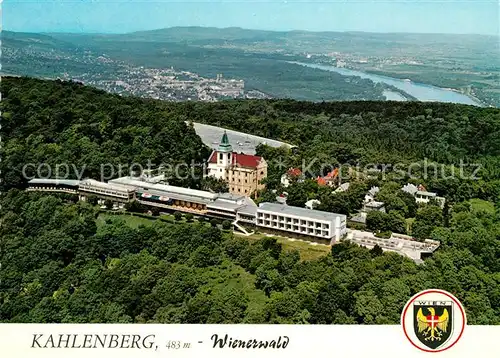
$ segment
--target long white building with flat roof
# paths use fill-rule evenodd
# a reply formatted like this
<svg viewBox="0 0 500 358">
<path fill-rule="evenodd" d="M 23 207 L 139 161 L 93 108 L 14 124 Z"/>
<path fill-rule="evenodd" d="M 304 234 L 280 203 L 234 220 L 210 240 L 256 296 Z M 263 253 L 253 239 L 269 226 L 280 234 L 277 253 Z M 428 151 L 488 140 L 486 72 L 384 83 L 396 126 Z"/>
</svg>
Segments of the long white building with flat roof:
<svg viewBox="0 0 500 358">
<path fill-rule="evenodd" d="M 28 184 L 28 190 L 34 190 L 58 192 L 65 192 L 79 195 L 80 200 L 85 200 L 90 196 L 96 196 L 102 199 L 108 199 L 121 204 L 135 200 L 148 207 L 155 207 L 163 210 L 188 212 L 197 215 L 231 220 L 235 226 L 244 231 L 239 223 L 259 228 L 282 231 L 301 237 L 329 240 L 333 244 L 346 234 L 346 216 L 332 213 L 295 207 L 274 203 L 263 203 L 258 207 L 248 196 L 229 193 L 216 193 L 156 183 L 137 177 L 123 177 L 111 180 L 106 183 L 91 179 L 75 180 L 33 179 Z"/>
<path fill-rule="evenodd" d="M 271 203 L 262 203 L 257 210 L 256 225 L 260 227 L 287 232 L 300 235 L 330 240 L 332 244 L 341 239 L 347 232 L 346 222 L 348 218 L 344 215 L 327 212 L 296 207 L 281 204 Z"/>
<path fill-rule="evenodd" d="M 97 196 L 108 197 L 118 199 L 121 201 L 127 202 L 133 199 L 135 195 L 135 188 L 131 186 L 125 185 L 115 184 L 102 182 L 91 179 L 86 179 L 78 182 L 78 189 L 81 194 L 87 193 L 89 194 L 93 194 Z"/>
</svg>

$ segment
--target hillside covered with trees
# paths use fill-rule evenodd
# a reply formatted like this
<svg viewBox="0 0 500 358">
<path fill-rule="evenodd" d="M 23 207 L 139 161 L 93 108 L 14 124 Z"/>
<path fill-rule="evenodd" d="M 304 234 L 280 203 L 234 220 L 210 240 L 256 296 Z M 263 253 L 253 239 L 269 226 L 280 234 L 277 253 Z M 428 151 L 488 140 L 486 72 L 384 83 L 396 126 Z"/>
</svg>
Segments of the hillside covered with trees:
<svg viewBox="0 0 500 358">
<path fill-rule="evenodd" d="M 3 200 L 1 229 L 0 318 L 3 322 L 86 322 L 235 323 L 391 324 L 397 324 L 404 304 L 415 293 L 428 288 L 441 288 L 453 293 L 464 303 L 470 324 L 500 324 L 500 219 L 497 214 L 474 213 L 458 206 L 449 227 L 439 228 L 436 235 L 444 243 L 441 249 L 421 266 L 397 254 L 365 249 L 353 244 L 343 243 L 334 246 L 330 255 L 314 261 L 301 261 L 297 251 L 286 251 L 272 238 L 252 242 L 204 223 L 168 223 L 156 222 L 150 226 L 129 227 L 123 219 L 115 218 L 100 222 L 95 208 L 85 203 L 68 203 L 61 198 L 11 190 Z"/>
<path fill-rule="evenodd" d="M 470 324 L 500 324 L 500 118 L 500 110 L 446 104 L 357 102 L 335 103 L 313 103 L 289 101 L 232 101 L 217 103 L 169 103 L 110 95 L 78 84 L 6 77 L 2 82 L 2 206 L 0 210 L 0 320 L 4 322 L 106 322 L 391 324 L 398 323 L 403 305 L 415 293 L 428 287 L 449 290 L 463 302 Z M 344 242 L 332 247 L 331 253 L 321 259 L 303 260 L 297 251 L 286 250 L 272 237 L 252 242 L 204 222 L 155 222 L 150 225 L 131 226 L 124 216 L 104 220 L 96 207 L 65 196 L 25 192 L 22 168 L 26 163 L 75 164 L 87 176 L 99 179 L 101 163 L 124 164 L 144 161 L 202 163 L 209 152 L 187 121 L 199 121 L 286 141 L 299 146 L 293 151 L 263 147 L 257 149 L 270 162 L 268 188 L 279 188 L 279 177 L 289 167 L 314 158 L 331 165 L 348 163 L 352 165 L 412 163 L 427 159 L 450 169 L 461 162 L 481 164 L 480 179 L 430 178 L 416 170 L 417 180 L 448 199 L 443 211 L 432 205 L 418 209 L 403 195 L 389 199 L 395 187 L 410 179 L 397 177 L 389 170 L 387 177 L 353 178 L 350 190 L 339 198 L 324 197 L 324 210 L 356 209 L 361 195 L 372 185 L 378 185 L 386 201 L 392 200 L 394 215 L 415 215 L 426 231 L 425 235 L 441 242 L 440 248 L 420 265 L 395 253 L 384 253 Z M 321 193 L 308 179 L 293 195 L 299 204 L 305 195 Z M 196 187 L 199 181 L 180 181 L 174 184 Z M 479 200 L 490 202 L 486 209 L 473 205 Z M 321 166 L 313 166 L 311 176 L 320 175 Z"/>
</svg>

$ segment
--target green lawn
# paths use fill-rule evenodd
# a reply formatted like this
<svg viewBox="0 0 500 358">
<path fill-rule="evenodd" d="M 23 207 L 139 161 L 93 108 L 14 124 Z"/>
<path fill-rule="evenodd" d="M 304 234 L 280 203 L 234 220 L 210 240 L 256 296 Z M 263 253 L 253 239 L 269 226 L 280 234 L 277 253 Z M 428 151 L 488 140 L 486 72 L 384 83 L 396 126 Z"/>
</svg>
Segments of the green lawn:
<svg viewBox="0 0 500 358">
<path fill-rule="evenodd" d="M 105 213 L 101 213 L 97 219 L 97 226 L 100 227 L 104 225 L 107 219 L 120 219 L 124 220 L 127 225 L 133 228 L 137 228 L 141 225 L 148 226 L 152 225 L 156 220 L 154 219 L 149 219 L 137 216 L 130 215 L 126 214 L 120 215 L 114 215 Z M 172 216 L 168 215 L 163 215 L 159 217 L 166 219 L 170 221 L 174 220 Z"/>
<path fill-rule="evenodd" d="M 279 236 L 272 236 L 277 239 L 278 243 L 281 243 L 284 250 L 287 251 L 298 250 L 302 261 L 314 260 L 325 256 L 329 254 L 332 248 L 328 245 L 318 244 L 311 243 L 307 241 L 297 240 L 291 240 L 291 239 Z M 250 236 L 234 235 L 237 237 L 245 238 L 249 240 L 254 241 L 259 240 L 267 236 L 264 234 L 258 233 Z"/>
<path fill-rule="evenodd" d="M 485 211 L 488 213 L 493 213 L 495 212 L 495 208 L 494 203 L 487 201 L 474 198 L 476 199 L 472 199 L 469 201 L 472 207 L 472 211 L 476 212 Z"/>
<path fill-rule="evenodd" d="M 409 232 L 410 234 L 412 226 L 415 221 L 415 218 L 407 218 L 406 220 L 406 224 L 407 232 Z"/>
</svg>

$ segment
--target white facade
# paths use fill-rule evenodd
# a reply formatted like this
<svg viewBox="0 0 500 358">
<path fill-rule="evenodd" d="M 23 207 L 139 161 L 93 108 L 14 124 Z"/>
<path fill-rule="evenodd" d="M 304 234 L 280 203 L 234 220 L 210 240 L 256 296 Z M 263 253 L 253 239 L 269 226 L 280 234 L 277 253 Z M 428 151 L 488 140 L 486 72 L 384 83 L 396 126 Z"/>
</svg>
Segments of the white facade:
<svg viewBox="0 0 500 358">
<path fill-rule="evenodd" d="M 438 197 L 436 193 L 421 191 L 417 191 L 414 195 L 415 195 L 415 199 L 417 203 L 422 203 L 426 204 L 430 202 L 433 199 L 437 201 L 441 207 L 442 208 L 443 208 L 446 200 L 442 197 Z"/>
<path fill-rule="evenodd" d="M 346 223 L 347 217 L 343 215 L 295 207 L 280 204 L 264 203 L 257 209 L 256 225 L 261 227 L 303 235 L 330 240 L 333 242 L 342 238 L 347 233 Z"/>
<path fill-rule="evenodd" d="M 228 170 L 231 165 L 232 161 L 232 152 L 217 152 L 212 155 L 217 155 L 217 163 L 208 163 L 208 175 L 213 176 L 218 179 L 222 179 L 226 181 L 228 180 Z"/>
<path fill-rule="evenodd" d="M 135 192 L 135 188 L 125 185 L 106 183 L 90 179 L 85 179 L 79 183 L 79 191 L 82 192 L 91 193 L 99 195 L 109 196 L 126 200 L 130 200 L 134 198 Z"/>
<path fill-rule="evenodd" d="M 281 182 L 282 186 L 286 188 L 287 187 L 291 184 L 290 183 L 289 177 L 287 173 L 286 173 L 281 176 Z"/>
<path fill-rule="evenodd" d="M 311 200 L 310 200 L 305 203 L 305 207 L 308 209 L 313 210 L 314 208 L 315 207 L 321 204 L 321 202 L 319 200 L 313 199 Z"/>
</svg>

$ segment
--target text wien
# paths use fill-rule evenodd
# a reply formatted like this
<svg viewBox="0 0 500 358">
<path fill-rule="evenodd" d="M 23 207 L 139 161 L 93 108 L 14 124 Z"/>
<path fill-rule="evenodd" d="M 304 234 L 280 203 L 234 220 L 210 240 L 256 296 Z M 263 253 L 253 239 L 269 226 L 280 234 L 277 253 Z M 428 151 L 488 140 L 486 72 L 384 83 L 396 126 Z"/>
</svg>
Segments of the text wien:
<svg viewBox="0 0 500 358">
<path fill-rule="evenodd" d="M 226 334 L 224 337 L 220 338 L 217 334 L 213 334 L 211 338 L 213 342 L 213 348 L 230 348 L 237 349 L 235 348 L 257 349 L 264 348 L 281 349 L 285 349 L 289 342 L 289 336 L 279 336 L 277 340 L 264 341 L 260 340 L 252 339 L 246 340 L 234 339 L 230 337 Z"/>
</svg>

